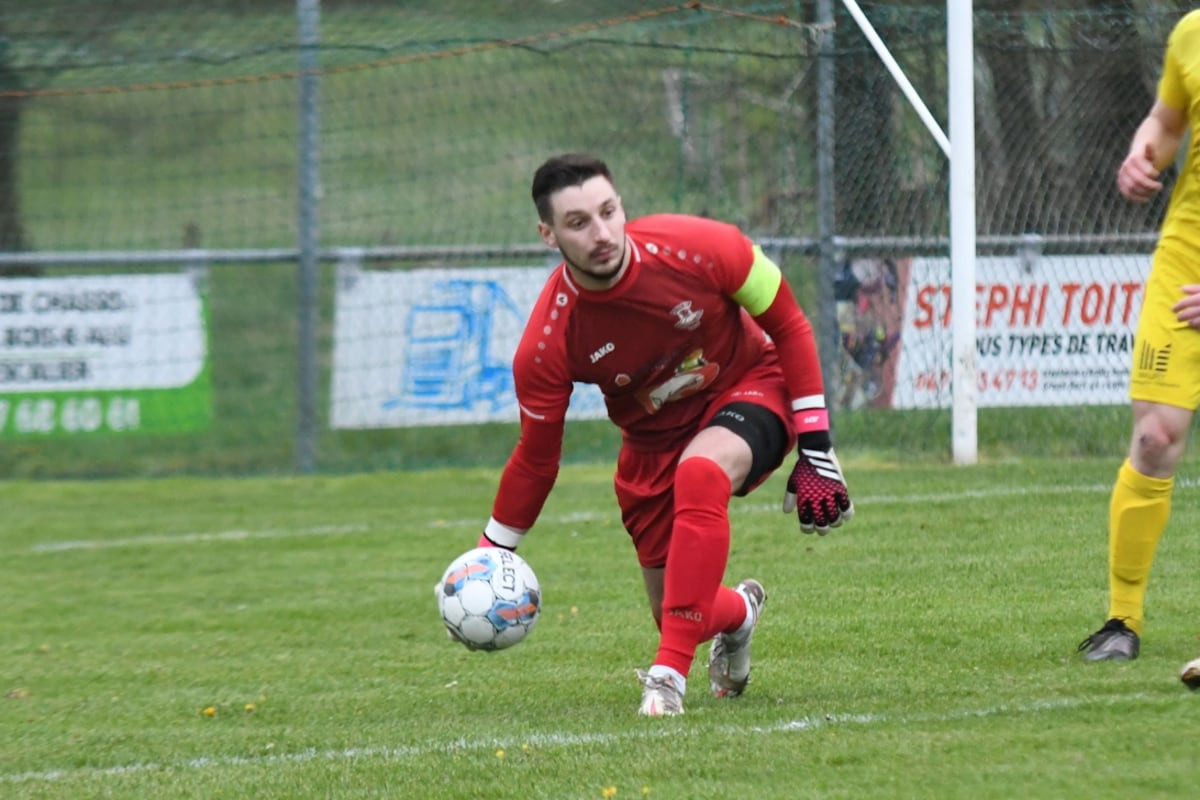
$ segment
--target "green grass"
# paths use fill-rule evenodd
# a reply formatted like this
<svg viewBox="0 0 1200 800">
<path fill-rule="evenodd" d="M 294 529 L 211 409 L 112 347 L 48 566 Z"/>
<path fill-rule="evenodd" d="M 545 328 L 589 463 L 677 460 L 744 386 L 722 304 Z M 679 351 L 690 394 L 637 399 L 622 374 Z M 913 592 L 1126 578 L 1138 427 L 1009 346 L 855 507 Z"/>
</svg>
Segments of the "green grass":
<svg viewBox="0 0 1200 800">
<path fill-rule="evenodd" d="M 430 590 L 445 563 L 472 545 L 489 510 L 496 470 L 468 469 L 330 477 L 0 483 L 0 588 L 0 795 L 8 798 L 243 797 L 636 798 L 939 798 L 1184 797 L 1194 790 L 1198 698 L 1181 688 L 1178 666 L 1195 656 L 1199 511 L 1185 473 L 1154 572 L 1142 658 L 1127 664 L 1086 664 L 1073 650 L 1104 617 L 1107 490 L 1117 463 L 1099 460 L 1029 460 L 975 467 L 846 465 L 859 515 L 828 537 L 805 536 L 778 510 L 779 476 L 751 497 L 734 502 L 730 579 L 754 574 L 771 597 L 755 642 L 754 684 L 732 703 L 708 696 L 700 651 L 682 719 L 640 720 L 633 669 L 647 665 L 656 643 L 630 546 L 620 528 L 607 466 L 569 466 L 521 551 L 537 571 L 546 597 L 542 617 L 527 642 L 499 654 L 470 653 L 445 639 Z"/>
</svg>

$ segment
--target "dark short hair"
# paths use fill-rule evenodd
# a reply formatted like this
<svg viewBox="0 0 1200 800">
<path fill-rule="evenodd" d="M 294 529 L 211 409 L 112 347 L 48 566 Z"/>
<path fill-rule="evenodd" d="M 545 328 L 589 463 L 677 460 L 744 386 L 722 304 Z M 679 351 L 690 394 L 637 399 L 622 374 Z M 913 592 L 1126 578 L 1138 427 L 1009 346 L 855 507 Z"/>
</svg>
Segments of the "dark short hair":
<svg viewBox="0 0 1200 800">
<path fill-rule="evenodd" d="M 578 186 L 593 177 L 602 176 L 613 184 L 612 176 L 605 162 L 588 155 L 575 153 L 569 153 L 547 159 L 536 171 L 533 178 L 531 195 L 540 219 L 547 223 L 552 222 L 553 214 L 551 199 L 552 195 L 562 189 L 572 186 Z"/>
</svg>

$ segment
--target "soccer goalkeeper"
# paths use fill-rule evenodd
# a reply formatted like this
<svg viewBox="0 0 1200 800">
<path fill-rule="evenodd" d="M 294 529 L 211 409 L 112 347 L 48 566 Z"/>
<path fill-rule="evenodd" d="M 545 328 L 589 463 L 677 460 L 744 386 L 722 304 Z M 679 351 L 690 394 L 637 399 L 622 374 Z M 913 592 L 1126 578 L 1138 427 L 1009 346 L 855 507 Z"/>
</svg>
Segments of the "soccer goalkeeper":
<svg viewBox="0 0 1200 800">
<path fill-rule="evenodd" d="M 1192 133 L 1184 167 L 1173 190 L 1146 284 L 1134 348 L 1130 385 L 1133 424 L 1129 453 L 1118 472 L 1109 505 L 1109 605 L 1107 622 L 1078 645 L 1089 661 L 1136 659 L 1144 624 L 1144 603 L 1154 554 L 1168 521 L 1176 469 L 1183 454 L 1194 413 L 1200 400 L 1200 135 L 1200 11 L 1192 11 L 1179 21 L 1169 37 L 1155 103 L 1135 132 L 1128 153 L 1117 173 L 1118 191 L 1131 202 L 1145 203 L 1164 188 L 1160 173 L 1173 161 L 1189 127 Z M 1180 678 L 1192 689 L 1200 688 L 1199 658 L 1183 667 Z"/>
<path fill-rule="evenodd" d="M 797 512 L 801 530 L 824 534 L 852 516 L 854 510 L 831 440 L 817 349 L 811 327 L 777 266 L 735 226 L 686 215 L 652 215 L 628 222 L 608 166 L 591 156 L 570 154 L 548 159 L 534 174 L 532 192 L 541 238 L 563 255 L 535 304 L 514 358 L 513 370 L 520 411 L 521 435 L 503 472 L 481 544 L 515 549 L 535 522 L 556 480 L 572 383 L 595 383 L 605 396 L 608 416 L 624 433 L 614 478 L 617 500 L 643 574 L 651 611 L 661 636 L 650 668 L 637 673 L 643 689 L 639 713 L 649 716 L 681 715 L 689 668 L 701 643 L 712 640 L 708 666 L 711 689 L 718 696 L 739 696 L 749 681 L 751 638 L 768 596 L 760 582 L 747 578 L 732 588 L 722 585 L 730 547 L 729 501 L 758 487 L 797 447 L 783 510 Z"/>
</svg>

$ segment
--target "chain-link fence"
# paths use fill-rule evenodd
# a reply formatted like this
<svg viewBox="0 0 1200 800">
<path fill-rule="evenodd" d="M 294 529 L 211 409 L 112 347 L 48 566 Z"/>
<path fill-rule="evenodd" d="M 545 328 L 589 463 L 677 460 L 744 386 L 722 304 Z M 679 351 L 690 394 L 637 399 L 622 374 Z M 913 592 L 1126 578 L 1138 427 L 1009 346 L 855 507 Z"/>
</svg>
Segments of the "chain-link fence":
<svg viewBox="0 0 1200 800">
<path fill-rule="evenodd" d="M 0 476 L 252 472 L 501 462 L 511 444 L 513 408 L 497 401 L 509 328 L 495 328 L 507 307 L 519 318 L 518 281 L 553 257 L 537 240 L 527 184 L 535 166 L 555 151 L 591 151 L 610 161 L 630 216 L 657 211 L 699 213 L 735 222 L 768 246 L 792 278 L 822 337 L 841 450 L 948 453 L 947 310 L 939 301 L 948 278 L 948 162 L 844 7 L 832 2 L 639 3 L 531 2 L 170 2 L 49 0 L 0 8 L 0 271 L 0 446 Z M 1119 201 L 1111 180 L 1134 128 L 1152 102 L 1163 45 L 1183 3 L 1147 2 L 1114 10 L 1106 4 L 998 12 L 976 3 L 977 204 L 983 305 L 998 322 L 980 330 L 981 368 L 996 390 L 982 395 L 980 446 L 1088 453 L 1124 437 L 1120 374 L 1129 361 L 1119 287 L 1138 281 L 1164 204 L 1136 208 Z M 936 119 L 947 119 L 945 6 L 861 3 L 864 12 Z M 599 422 L 575 427 L 567 457 L 609 456 L 614 435 Z M 1060 360 L 1081 340 L 1109 343 L 1104 359 Z M 398 281 L 363 299 L 361 276 Z M 437 301 L 406 295 L 425 285 Z M 1073 291 L 1078 320 L 1062 304 Z"/>
</svg>

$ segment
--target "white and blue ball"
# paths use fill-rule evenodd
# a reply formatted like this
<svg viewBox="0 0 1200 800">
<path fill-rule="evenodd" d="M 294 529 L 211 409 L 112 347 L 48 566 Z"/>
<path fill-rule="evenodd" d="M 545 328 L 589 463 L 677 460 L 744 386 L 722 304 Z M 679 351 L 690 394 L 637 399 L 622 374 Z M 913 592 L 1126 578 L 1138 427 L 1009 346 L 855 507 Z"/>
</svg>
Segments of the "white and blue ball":
<svg viewBox="0 0 1200 800">
<path fill-rule="evenodd" d="M 508 648 L 522 641 L 534 627 L 541 610 L 541 593 L 538 579 L 528 563 L 514 552 L 496 547 L 474 548 L 458 557 L 446 568 L 436 590 L 440 614 L 449 634 L 470 649 L 492 651 Z"/>
</svg>

